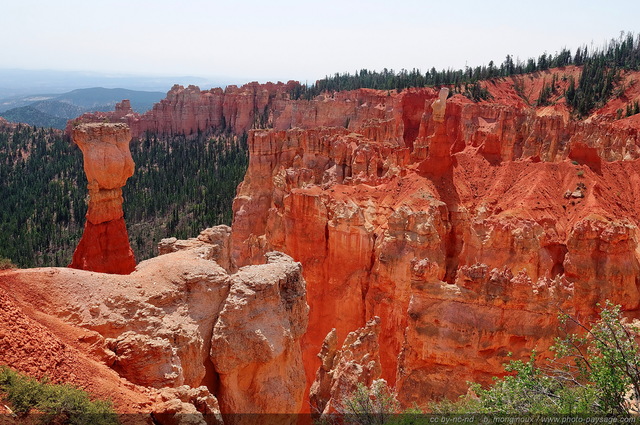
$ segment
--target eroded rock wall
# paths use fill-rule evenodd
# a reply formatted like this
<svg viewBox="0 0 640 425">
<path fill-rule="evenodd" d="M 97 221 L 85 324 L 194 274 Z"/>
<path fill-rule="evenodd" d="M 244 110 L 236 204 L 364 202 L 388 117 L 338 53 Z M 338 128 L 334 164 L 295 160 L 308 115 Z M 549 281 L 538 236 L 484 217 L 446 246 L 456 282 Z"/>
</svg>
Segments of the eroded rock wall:
<svg viewBox="0 0 640 425">
<path fill-rule="evenodd" d="M 477 104 L 458 94 L 448 98 L 431 88 L 394 91 L 359 90 L 322 95 L 310 100 L 290 100 L 290 84 L 256 84 L 212 90 L 175 86 L 161 103 L 140 117 L 122 104 L 110 119 L 128 122 L 136 137 L 147 133 L 188 135 L 225 129 L 239 134 L 249 130 L 250 164 L 234 203 L 234 221 L 229 244 L 218 243 L 216 258 L 226 271 L 263 263 L 265 253 L 278 249 L 302 264 L 310 307 L 309 325 L 302 342 L 307 387 L 312 382 L 321 363 L 317 356 L 327 335 L 333 328 L 336 346 L 377 315 L 381 376 L 396 387 L 405 405 L 466 392 L 466 380 L 486 382 L 503 371 L 506 352 L 525 357 L 534 347 L 544 353 L 557 331 L 556 317 L 559 310 L 589 318 L 605 298 L 622 305 L 628 315 L 638 315 L 638 216 L 640 209 L 639 136 L 634 117 L 616 121 L 611 113 L 597 112 L 583 120 L 575 120 L 564 103 L 535 108 L 535 99 L 517 93 L 514 82 L 503 79 L 485 83 L 495 98 Z M 281 355 L 275 350 L 261 362 L 245 362 L 224 371 L 228 383 L 236 379 L 237 370 L 260 371 Z M 203 245 L 200 238 L 190 241 L 166 241 L 165 253 Z M 222 404 L 244 408 L 257 401 L 229 395 Z M 257 298 L 252 287 L 233 298 L 250 306 Z M 243 335 L 245 330 L 229 305 L 229 318 Z M 240 382 L 236 388 L 261 388 L 262 383 Z M 563 70 L 575 78 L 580 70 Z M 525 87 L 537 86 L 526 78 Z"/>
<path fill-rule="evenodd" d="M 295 414 L 301 410 L 306 383 L 302 361 L 300 341 L 307 328 L 308 310 L 305 287 L 300 264 L 293 262 L 291 258 L 281 253 L 269 252 L 266 265 L 244 267 L 231 277 L 230 290 L 215 326 L 211 344 L 211 359 L 220 378 L 219 399 L 224 412 L 254 414 Z M 262 423 L 255 418 L 239 419 L 233 423 Z M 265 423 L 269 423 L 270 417 L 264 417 Z"/>
<path fill-rule="evenodd" d="M 544 351 L 554 340 L 559 309 L 586 317 L 595 314 L 597 303 L 609 298 L 633 314 L 638 306 L 637 214 L 638 208 L 638 131 L 601 120 L 572 121 L 561 113 L 529 107 L 523 104 L 474 103 L 459 95 L 446 99 L 444 114 L 431 108 L 438 94 L 432 89 L 413 89 L 395 95 L 379 92 L 380 115 L 334 127 L 259 130 L 249 132 L 250 166 L 235 200 L 231 255 L 237 266 L 256 263 L 267 250 L 281 250 L 302 263 L 310 304 L 309 329 L 304 338 L 307 381 L 311 382 L 321 364 L 317 357 L 325 337 L 334 327 L 338 344 L 374 316 L 379 316 L 382 377 L 397 388 L 405 404 L 464 393 L 468 379 L 489 383 L 490 377 L 500 374 L 508 352 L 524 357 L 534 348 Z"/>
</svg>

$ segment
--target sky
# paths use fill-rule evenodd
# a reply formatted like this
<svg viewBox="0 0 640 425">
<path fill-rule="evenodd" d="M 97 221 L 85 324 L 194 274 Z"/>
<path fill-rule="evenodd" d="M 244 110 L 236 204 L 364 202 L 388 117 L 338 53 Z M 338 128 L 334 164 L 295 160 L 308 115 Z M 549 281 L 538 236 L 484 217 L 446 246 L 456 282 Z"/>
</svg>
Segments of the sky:
<svg viewBox="0 0 640 425">
<path fill-rule="evenodd" d="M 256 80 L 261 82 L 296 80 L 309 83 L 337 72 L 352 72 L 364 68 L 371 70 L 399 69 L 461 68 L 486 64 L 491 60 L 501 64 L 508 53 L 523 60 L 566 47 L 572 50 L 584 44 L 598 46 L 625 31 L 640 32 L 640 0 L 622 0 L 615 2 L 585 0 L 573 1 L 421 0 L 330 0 L 326 1 L 284 0 L 111 0 L 107 2 L 84 0 L 4 0 L 0 12 L 1 68 L 89 71 L 118 74 L 157 75 L 187 75 L 225 79 L 239 83 Z"/>
</svg>

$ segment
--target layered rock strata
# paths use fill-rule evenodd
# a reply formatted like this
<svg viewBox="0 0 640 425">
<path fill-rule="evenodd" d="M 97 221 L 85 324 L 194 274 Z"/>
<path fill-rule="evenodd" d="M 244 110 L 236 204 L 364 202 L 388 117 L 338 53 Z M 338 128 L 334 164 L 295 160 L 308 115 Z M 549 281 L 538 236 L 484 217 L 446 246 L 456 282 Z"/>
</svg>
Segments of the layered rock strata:
<svg viewBox="0 0 640 425">
<path fill-rule="evenodd" d="M 134 164 L 129 148 L 131 137 L 129 128 L 124 124 L 86 123 L 73 128 L 72 139 L 82 151 L 84 159 L 84 169 L 88 181 L 89 203 L 84 232 L 69 267 L 106 273 L 129 274 L 135 269 L 136 263 L 129 243 L 122 206 L 122 188 L 134 171 Z"/>
<path fill-rule="evenodd" d="M 466 381 L 490 382 L 490 377 L 502 374 L 507 352 L 521 358 L 536 347 L 544 356 L 557 331 L 557 313 L 561 310 L 588 319 L 606 298 L 622 305 L 628 315 L 638 316 L 638 235 L 640 138 L 637 116 L 616 120 L 615 107 L 607 104 L 584 120 L 573 119 L 560 95 L 554 97 L 550 106 L 536 107 L 536 94 L 555 73 L 560 94 L 570 78 L 579 79 L 579 68 L 571 67 L 482 83 L 494 99 L 480 102 L 428 88 L 399 91 L 356 90 L 322 95 L 310 100 L 290 100 L 291 83 L 204 90 L 175 86 L 155 109 L 139 116 L 122 104 L 107 119 L 129 123 L 135 137 L 147 133 L 192 135 L 225 129 L 239 134 L 249 130 L 250 165 L 234 203 L 234 221 L 230 244 L 217 244 L 220 258 L 227 258 L 226 271 L 264 262 L 264 254 L 277 249 L 302 263 L 309 299 L 309 325 L 302 342 L 306 381 L 310 385 L 322 363 L 327 376 L 331 369 L 317 358 L 327 334 L 336 328 L 327 342 L 340 347 L 350 333 L 365 326 L 372 317 L 378 316 L 381 376 L 396 387 L 405 405 L 466 392 Z M 164 242 L 164 252 L 203 245 L 202 239 Z M 638 97 L 632 84 L 625 84 L 621 99 Z M 272 349 L 264 364 L 279 356 Z M 626 74 L 625 82 L 638 77 Z"/>
<path fill-rule="evenodd" d="M 429 135 L 432 112 L 430 104 L 439 93 L 433 89 L 408 89 L 401 92 L 364 89 L 323 94 L 311 99 L 291 99 L 291 92 L 299 83 L 290 81 L 285 83 L 250 84 L 203 90 L 197 87 L 176 85 L 169 90 L 166 98 L 142 115 L 133 111 L 126 100 L 118 104 L 114 112 L 100 112 L 85 114 L 70 122 L 66 130 L 70 134 L 75 123 L 105 121 L 127 123 L 135 139 L 148 133 L 160 135 L 190 135 L 226 130 L 239 135 L 257 127 L 281 131 L 298 128 L 343 127 L 375 141 L 396 141 L 424 160 L 425 138 Z M 517 77 L 485 85 L 495 98 L 490 102 L 474 103 L 461 96 L 449 108 L 460 109 L 455 123 L 449 120 L 449 134 L 455 154 L 466 145 L 477 147 L 480 154 L 490 159 L 508 161 L 539 155 L 543 161 L 554 161 L 572 156 L 584 157 L 583 147 L 595 149 L 589 156 L 607 161 L 635 159 L 640 153 L 634 143 L 638 140 L 637 116 L 614 121 L 616 114 L 605 107 L 587 120 L 570 120 L 567 106 L 561 102 L 553 106 L 536 108 L 528 106 L 536 101 L 519 94 Z M 579 70 L 570 69 L 554 71 L 563 82 L 570 76 L 579 79 Z M 534 82 L 551 76 L 526 77 Z M 626 75 L 627 80 L 638 79 L 639 74 Z"/>
<path fill-rule="evenodd" d="M 379 316 L 382 377 L 396 387 L 405 405 L 466 392 L 466 381 L 490 382 L 490 377 L 501 374 L 507 353 L 525 357 L 534 347 L 543 352 L 554 341 L 559 310 L 590 318 L 597 309 L 597 303 L 609 299 L 635 315 L 640 301 L 638 286 L 637 222 L 640 142 L 638 131 L 598 117 L 583 121 L 569 120 L 562 110 L 536 109 L 523 103 L 473 102 L 459 95 L 442 100 L 434 89 L 410 89 L 398 94 L 362 90 L 339 95 L 356 101 L 342 104 L 349 123 L 341 126 L 279 129 L 257 129 L 249 133 L 250 163 L 235 200 L 231 255 L 237 266 L 257 263 L 267 250 L 280 250 L 303 264 L 310 306 L 309 329 L 304 338 L 306 375 L 310 383 L 321 365 L 316 356 L 326 335 L 335 327 L 337 345 L 374 316 Z M 327 98 L 306 103 L 318 113 Z M 313 123 L 330 123 L 331 116 L 318 114 Z"/>
</svg>

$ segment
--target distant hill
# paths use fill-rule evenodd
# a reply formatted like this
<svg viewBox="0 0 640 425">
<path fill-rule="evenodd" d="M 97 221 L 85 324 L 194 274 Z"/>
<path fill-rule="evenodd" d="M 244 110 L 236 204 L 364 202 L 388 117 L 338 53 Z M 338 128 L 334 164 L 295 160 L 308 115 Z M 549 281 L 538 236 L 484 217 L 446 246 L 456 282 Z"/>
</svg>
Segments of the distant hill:
<svg viewBox="0 0 640 425">
<path fill-rule="evenodd" d="M 27 106 L 37 109 L 42 112 L 57 117 L 69 119 L 76 117 L 84 112 L 85 108 L 69 103 L 57 100 L 45 100 L 41 101 L 35 102 Z"/>
<path fill-rule="evenodd" d="M 12 69 L 0 68 L 0 98 L 32 95 L 36 93 L 49 93 L 58 94 L 81 88 L 99 87 L 114 88 L 124 87 L 134 90 L 167 92 L 174 84 L 188 85 L 193 84 L 204 88 L 221 87 L 233 83 L 237 84 L 242 82 L 228 77 L 205 78 L 192 76 L 161 76 L 110 74 L 95 72 L 39 70 Z"/>
<path fill-rule="evenodd" d="M 65 126 L 68 119 L 48 114 L 48 113 L 41 111 L 32 106 L 23 106 L 3 112 L 0 116 L 11 122 L 18 122 L 40 127 L 49 127 L 63 129 Z"/>
<path fill-rule="evenodd" d="M 165 92 L 155 92 L 139 91 L 119 88 L 111 89 L 100 87 L 79 89 L 62 94 L 45 95 L 32 95 L 0 100 L 0 116 L 12 122 L 19 122 L 39 126 L 51 126 L 55 128 L 64 128 L 67 120 L 74 118 L 85 112 L 113 110 L 116 103 L 124 99 L 130 99 L 132 108 L 137 112 L 143 113 L 152 108 L 153 105 L 165 97 Z"/>
<path fill-rule="evenodd" d="M 79 89 L 57 96 L 56 100 L 68 103 L 89 109 L 103 107 L 107 104 L 112 110 L 116 103 L 124 99 L 129 99 L 133 110 L 140 113 L 143 113 L 152 108 L 153 104 L 158 102 L 165 97 L 166 93 L 162 92 L 153 92 L 141 91 L 118 88 L 111 89 L 100 87 Z"/>
</svg>

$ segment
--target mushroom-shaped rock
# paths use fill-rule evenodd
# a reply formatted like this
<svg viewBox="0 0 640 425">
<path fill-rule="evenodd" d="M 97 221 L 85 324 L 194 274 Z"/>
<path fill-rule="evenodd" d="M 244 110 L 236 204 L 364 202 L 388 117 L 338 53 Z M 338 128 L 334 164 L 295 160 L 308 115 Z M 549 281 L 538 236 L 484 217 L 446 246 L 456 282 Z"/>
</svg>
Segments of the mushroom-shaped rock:
<svg viewBox="0 0 640 425">
<path fill-rule="evenodd" d="M 133 174 L 134 164 L 129 148 L 131 134 L 127 125 L 119 123 L 88 123 L 76 125 L 72 132 L 72 139 L 83 152 L 85 173 L 88 181 L 89 197 L 89 204 L 83 236 L 73 256 L 73 260 L 69 267 L 99 272 L 121 274 L 129 274 L 135 269 L 136 263 L 129 243 L 122 206 L 122 188 Z"/>
</svg>

